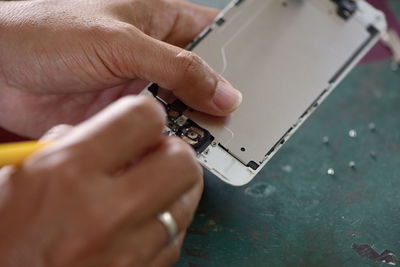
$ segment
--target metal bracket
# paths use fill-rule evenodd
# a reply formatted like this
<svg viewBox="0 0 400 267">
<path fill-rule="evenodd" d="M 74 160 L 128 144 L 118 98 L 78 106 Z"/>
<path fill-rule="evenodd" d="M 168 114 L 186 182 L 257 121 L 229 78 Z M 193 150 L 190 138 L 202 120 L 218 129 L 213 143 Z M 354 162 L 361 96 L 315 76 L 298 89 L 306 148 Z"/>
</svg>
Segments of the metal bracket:
<svg viewBox="0 0 400 267">
<path fill-rule="evenodd" d="M 354 0 L 331 0 L 338 5 L 337 14 L 344 19 L 347 20 L 353 16 L 353 15 L 356 11 L 358 7 L 356 1 Z"/>
</svg>

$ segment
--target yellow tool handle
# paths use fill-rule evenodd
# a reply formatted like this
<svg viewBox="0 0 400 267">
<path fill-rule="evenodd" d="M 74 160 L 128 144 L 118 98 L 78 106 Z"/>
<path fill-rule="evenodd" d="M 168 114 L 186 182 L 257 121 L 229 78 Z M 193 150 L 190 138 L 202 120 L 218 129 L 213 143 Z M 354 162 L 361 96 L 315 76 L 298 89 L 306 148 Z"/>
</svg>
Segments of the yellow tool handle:
<svg viewBox="0 0 400 267">
<path fill-rule="evenodd" d="M 20 164 L 34 152 L 49 144 L 45 142 L 31 141 L 25 141 L 27 142 L 22 142 L 10 143 L 0 144 L 0 166 Z"/>
</svg>

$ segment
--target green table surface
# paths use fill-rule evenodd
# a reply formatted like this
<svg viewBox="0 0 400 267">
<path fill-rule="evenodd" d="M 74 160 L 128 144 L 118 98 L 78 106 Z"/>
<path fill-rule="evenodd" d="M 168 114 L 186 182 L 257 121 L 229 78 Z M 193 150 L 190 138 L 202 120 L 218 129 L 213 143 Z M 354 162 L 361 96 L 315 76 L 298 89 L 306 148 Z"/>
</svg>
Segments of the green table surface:
<svg viewBox="0 0 400 267">
<path fill-rule="evenodd" d="M 358 256 L 352 248 L 352 244 L 370 244 L 379 254 L 386 249 L 394 252 L 400 260 L 400 71 L 396 73 L 390 70 L 389 58 L 372 55 L 372 59 L 355 68 L 349 75 L 283 147 L 251 183 L 243 187 L 232 187 L 223 183 L 209 173 L 205 174 L 205 191 L 192 225 L 189 229 L 183 246 L 182 255 L 176 267 L 223 266 L 389 266 L 389 265 Z M 391 23 L 400 30 L 400 0 L 369 0 L 387 9 Z M 221 9 L 231 0 L 191 0 L 197 3 Z M 352 129 L 357 130 L 357 138 L 350 138 L 347 133 Z M 326 175 L 329 168 L 335 169 L 335 176 Z M 329 145 L 323 144 L 323 136 L 329 136 Z M 356 163 L 354 170 L 348 167 L 350 160 Z M 371 122 L 377 126 L 373 132 L 368 127 Z"/>
<path fill-rule="evenodd" d="M 390 71 L 390 60 L 384 59 L 357 66 L 349 75 L 283 147 L 251 183 L 243 187 L 232 187 L 223 183 L 209 173 L 205 175 L 205 191 L 193 223 L 189 230 L 183 246 L 181 259 L 175 266 L 386 266 L 390 265 L 361 257 L 352 249 L 352 244 L 370 244 L 379 254 L 387 248 L 400 257 L 400 74 Z M 220 9 L 229 1 L 197 1 Z M 390 4 L 400 17 L 400 0 L 391 0 Z M 352 129 L 357 130 L 357 138 L 350 138 L 348 132 Z M 329 168 L 335 169 L 335 175 L 331 176 L 326 173 Z M 329 136 L 329 145 L 323 144 L 323 136 Z M 357 166 L 353 169 L 348 167 L 349 161 L 354 161 Z M 376 125 L 376 131 L 369 130 L 370 122 Z"/>
</svg>

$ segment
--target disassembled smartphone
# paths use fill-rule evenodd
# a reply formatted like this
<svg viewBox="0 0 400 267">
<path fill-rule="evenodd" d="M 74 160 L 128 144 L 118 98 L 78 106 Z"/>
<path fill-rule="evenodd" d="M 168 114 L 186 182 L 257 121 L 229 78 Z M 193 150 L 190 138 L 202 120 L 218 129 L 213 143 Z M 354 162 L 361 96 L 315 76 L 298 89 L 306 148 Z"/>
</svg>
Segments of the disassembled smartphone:
<svg viewBox="0 0 400 267">
<path fill-rule="evenodd" d="M 199 162 L 207 169 L 224 181 L 235 186 L 243 185 L 252 180 L 259 171 L 323 100 L 375 43 L 379 40 L 381 32 L 387 29 L 384 15 L 364 1 L 348 0 L 234 0 L 187 48 L 198 54 L 212 67 L 243 93 L 243 101 L 239 109 L 226 118 L 217 118 L 194 111 L 178 100 L 169 101 L 162 97 L 156 84 L 149 85 L 146 92 L 156 97 L 166 107 L 168 118 L 165 134 L 178 136 L 192 146 L 197 153 Z"/>
</svg>

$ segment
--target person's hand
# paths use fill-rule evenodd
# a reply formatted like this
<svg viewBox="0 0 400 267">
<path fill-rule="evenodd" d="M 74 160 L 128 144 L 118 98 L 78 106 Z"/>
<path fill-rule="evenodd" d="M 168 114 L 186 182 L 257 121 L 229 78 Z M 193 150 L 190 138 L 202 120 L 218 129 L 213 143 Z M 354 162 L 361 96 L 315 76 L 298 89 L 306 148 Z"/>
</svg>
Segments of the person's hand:
<svg viewBox="0 0 400 267">
<path fill-rule="evenodd" d="M 181 48 L 191 41 L 217 14 L 216 10 L 198 6 L 181 0 L 34 0 L 24 1 L 0 2 L 0 126 L 24 136 L 39 137 L 48 129 L 59 123 L 75 124 L 91 116 L 104 107 L 121 96 L 139 92 L 149 81 L 158 83 L 162 87 L 172 90 L 175 95 L 192 108 L 215 115 L 223 116 L 234 110 L 241 102 L 241 95 L 196 55 Z"/>
<path fill-rule="evenodd" d="M 180 139 L 161 136 L 165 115 L 162 107 L 151 98 L 129 96 L 123 98 L 82 124 L 70 129 L 51 145 L 39 151 L 18 167 L 6 167 L 0 170 L 0 266 L 15 267 L 25 266 L 34 267 L 42 266 L 63 267 L 125 267 L 168 266 L 177 260 L 185 231 L 190 223 L 202 191 L 202 170 L 195 158 L 193 150 Z M 178 225 L 179 235 L 175 242 L 169 244 L 167 231 L 156 216 L 165 211 L 171 212 Z"/>
</svg>

